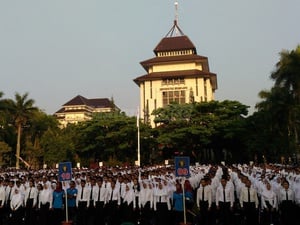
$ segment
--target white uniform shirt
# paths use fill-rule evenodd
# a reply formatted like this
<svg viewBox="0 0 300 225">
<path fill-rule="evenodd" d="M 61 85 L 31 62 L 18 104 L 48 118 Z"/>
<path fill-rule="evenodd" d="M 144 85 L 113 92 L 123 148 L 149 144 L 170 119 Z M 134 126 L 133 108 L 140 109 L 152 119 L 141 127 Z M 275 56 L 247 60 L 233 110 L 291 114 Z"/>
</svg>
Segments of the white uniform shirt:
<svg viewBox="0 0 300 225">
<path fill-rule="evenodd" d="M 25 191 L 24 197 L 24 201 L 25 205 L 28 199 L 33 199 L 33 208 L 36 205 L 37 201 L 37 189 L 34 187 L 28 187 Z M 30 197 L 29 195 L 30 193 Z"/>
<path fill-rule="evenodd" d="M 52 208 L 53 196 L 52 191 L 49 187 L 48 189 L 42 189 L 44 190 L 40 191 L 39 198 L 39 209 L 43 203 L 44 206 L 44 204 L 49 203 L 49 205 L 50 203 L 49 208 Z"/>
<path fill-rule="evenodd" d="M 251 187 L 249 188 L 245 186 L 241 189 L 240 198 L 239 197 L 241 207 L 243 207 L 243 205 L 244 203 L 249 201 L 250 200 L 250 202 L 254 202 L 255 203 L 255 207 L 258 208 L 259 201 L 258 200 L 257 193 L 255 189 Z M 250 199 L 249 200 L 248 197 L 248 189 L 249 191 L 249 195 Z"/>
<path fill-rule="evenodd" d="M 150 202 L 150 208 L 153 208 L 153 189 L 151 189 L 148 187 L 146 188 L 142 188 L 140 192 L 139 203 L 139 208 L 144 207 L 147 202 Z"/>
<path fill-rule="evenodd" d="M 107 189 L 103 187 L 103 184 L 100 188 L 99 185 L 97 189 L 95 189 L 95 194 L 94 205 L 96 205 L 96 202 L 101 201 L 99 202 L 104 202 L 104 204 L 106 204 L 107 198 Z"/>
<path fill-rule="evenodd" d="M 76 198 L 76 205 L 78 208 L 78 203 L 81 202 L 87 202 L 87 207 L 89 207 L 90 199 L 90 194 L 91 192 L 90 188 L 86 186 L 87 187 L 82 188 L 81 186 L 78 190 L 78 192 Z"/>
<path fill-rule="evenodd" d="M 12 196 L 11 200 L 10 205 L 11 210 L 15 211 L 16 210 L 23 204 L 23 199 L 21 193 L 17 193 L 16 195 L 16 193 Z"/>
<path fill-rule="evenodd" d="M 3 207 L 5 203 L 6 194 L 5 189 L 5 187 L 4 186 L 0 186 L 0 207 Z"/>
<path fill-rule="evenodd" d="M 200 207 L 200 201 L 208 201 L 208 206 L 210 209 L 212 202 L 212 190 L 210 185 L 206 185 L 204 188 L 201 184 L 200 186 L 197 190 L 196 202 L 199 209 Z M 204 190 L 204 199 L 202 199 L 203 193 L 203 188 Z"/>
<path fill-rule="evenodd" d="M 225 202 L 230 202 L 230 206 L 233 207 L 234 199 L 234 192 L 232 188 L 231 189 L 231 185 L 226 185 L 225 190 Z M 221 184 L 217 189 L 216 194 L 216 206 L 219 206 L 219 202 L 224 202 L 223 187 Z"/>
</svg>

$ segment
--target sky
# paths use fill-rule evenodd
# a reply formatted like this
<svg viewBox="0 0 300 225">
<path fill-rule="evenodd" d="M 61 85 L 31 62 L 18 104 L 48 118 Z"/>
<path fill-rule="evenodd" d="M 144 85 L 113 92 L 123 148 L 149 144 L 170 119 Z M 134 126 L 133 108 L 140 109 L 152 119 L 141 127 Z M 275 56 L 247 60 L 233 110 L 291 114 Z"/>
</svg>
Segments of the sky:
<svg viewBox="0 0 300 225">
<path fill-rule="evenodd" d="M 35 99 L 35 105 L 49 114 L 55 113 L 65 103 L 79 94 L 87 98 L 114 98 L 116 105 L 129 115 L 135 115 L 139 102 L 139 89 L 132 79 L 147 73 L 139 63 L 154 56 L 153 49 L 172 27 L 175 16 L 175 0 L 130 0 L 126 1 L 114 0 L 105 1 L 94 0 L 0 0 L 0 91 L 4 92 L 3 98 L 13 98 L 16 92 L 22 94 L 29 93 L 29 98 Z M 227 100 L 236 100 L 250 107 L 250 113 L 253 111 L 255 104 L 260 101 L 258 94 L 261 90 L 269 90 L 273 83 L 269 77 L 279 59 L 279 52 L 284 49 L 291 50 L 300 44 L 299 14 L 300 4 L 299 0 L 184 0 L 178 0 L 178 22 L 181 29 L 196 46 L 198 55 L 207 56 L 209 61 L 210 71 L 217 74 L 218 88 L 215 93 L 215 99 L 219 101 Z"/>
</svg>

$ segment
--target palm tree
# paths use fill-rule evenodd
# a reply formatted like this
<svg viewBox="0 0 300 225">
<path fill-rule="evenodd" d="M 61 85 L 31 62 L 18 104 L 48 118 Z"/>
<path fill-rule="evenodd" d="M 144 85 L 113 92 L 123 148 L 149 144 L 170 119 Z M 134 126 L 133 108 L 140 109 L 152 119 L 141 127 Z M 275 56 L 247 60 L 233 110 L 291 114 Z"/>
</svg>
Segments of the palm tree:
<svg viewBox="0 0 300 225">
<path fill-rule="evenodd" d="M 34 112 L 38 110 L 38 108 L 33 106 L 35 102 L 33 99 L 28 99 L 28 93 L 23 94 L 25 95 L 19 95 L 21 94 L 17 93 L 15 95 L 15 100 L 9 99 L 8 102 L 8 109 L 13 117 L 14 122 L 17 128 L 17 136 L 16 157 L 16 168 L 19 169 L 20 165 L 19 166 L 20 154 L 20 146 L 21 140 L 22 126 L 26 124 L 27 120 L 31 117 Z"/>
<path fill-rule="evenodd" d="M 293 138 L 294 148 L 297 149 L 299 144 L 299 140 L 298 136 L 300 121 L 299 115 L 300 109 L 300 44 L 295 50 L 289 51 L 285 50 L 280 53 L 280 61 L 276 65 L 276 69 L 272 72 L 271 77 L 275 82 L 274 88 L 279 88 L 280 91 L 285 92 L 284 96 L 289 96 L 286 104 L 282 104 L 282 107 L 287 107 L 288 109 L 287 123 L 289 136 Z"/>
<path fill-rule="evenodd" d="M 272 72 L 271 77 L 275 82 L 275 86 L 280 87 L 284 87 L 288 90 L 290 90 L 294 97 L 296 105 L 300 103 L 300 44 L 296 49 L 289 52 L 289 51 L 285 50 L 280 53 L 280 60 L 276 65 L 276 69 Z"/>
</svg>

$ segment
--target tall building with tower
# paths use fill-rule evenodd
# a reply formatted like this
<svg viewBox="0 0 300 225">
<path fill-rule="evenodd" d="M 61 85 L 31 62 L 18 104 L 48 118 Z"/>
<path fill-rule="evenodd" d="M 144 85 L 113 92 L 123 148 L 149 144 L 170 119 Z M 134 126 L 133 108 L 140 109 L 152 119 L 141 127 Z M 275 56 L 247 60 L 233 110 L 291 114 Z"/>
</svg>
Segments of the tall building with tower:
<svg viewBox="0 0 300 225">
<path fill-rule="evenodd" d="M 140 97 L 140 116 L 144 123 L 150 123 L 153 128 L 154 126 L 154 116 L 151 115 L 152 111 L 158 108 L 164 107 L 171 103 L 176 102 L 180 104 L 196 102 L 205 102 L 214 100 L 214 94 L 217 88 L 217 75 L 210 72 L 208 58 L 197 54 L 197 51 L 195 46 L 189 38 L 189 37 L 184 34 L 178 25 L 177 15 L 172 27 L 167 34 L 157 45 L 154 50 L 155 57 L 141 62 L 142 67 L 146 70 L 146 74 L 135 78 L 134 81 L 139 87 Z"/>
</svg>

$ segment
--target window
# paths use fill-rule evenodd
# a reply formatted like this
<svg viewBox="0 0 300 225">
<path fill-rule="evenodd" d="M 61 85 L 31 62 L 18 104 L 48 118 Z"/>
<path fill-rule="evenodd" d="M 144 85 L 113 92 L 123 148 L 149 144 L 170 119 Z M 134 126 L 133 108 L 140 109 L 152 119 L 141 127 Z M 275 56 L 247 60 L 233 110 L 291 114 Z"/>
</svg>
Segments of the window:
<svg viewBox="0 0 300 225">
<path fill-rule="evenodd" d="M 185 82 L 183 78 L 175 78 L 171 79 L 163 79 L 162 81 L 162 85 L 176 85 L 185 84 Z"/>
<path fill-rule="evenodd" d="M 178 91 L 166 91 L 162 92 L 163 107 L 164 107 L 169 104 L 175 102 L 181 104 L 185 103 L 185 92 L 184 90 L 180 90 Z"/>
</svg>

